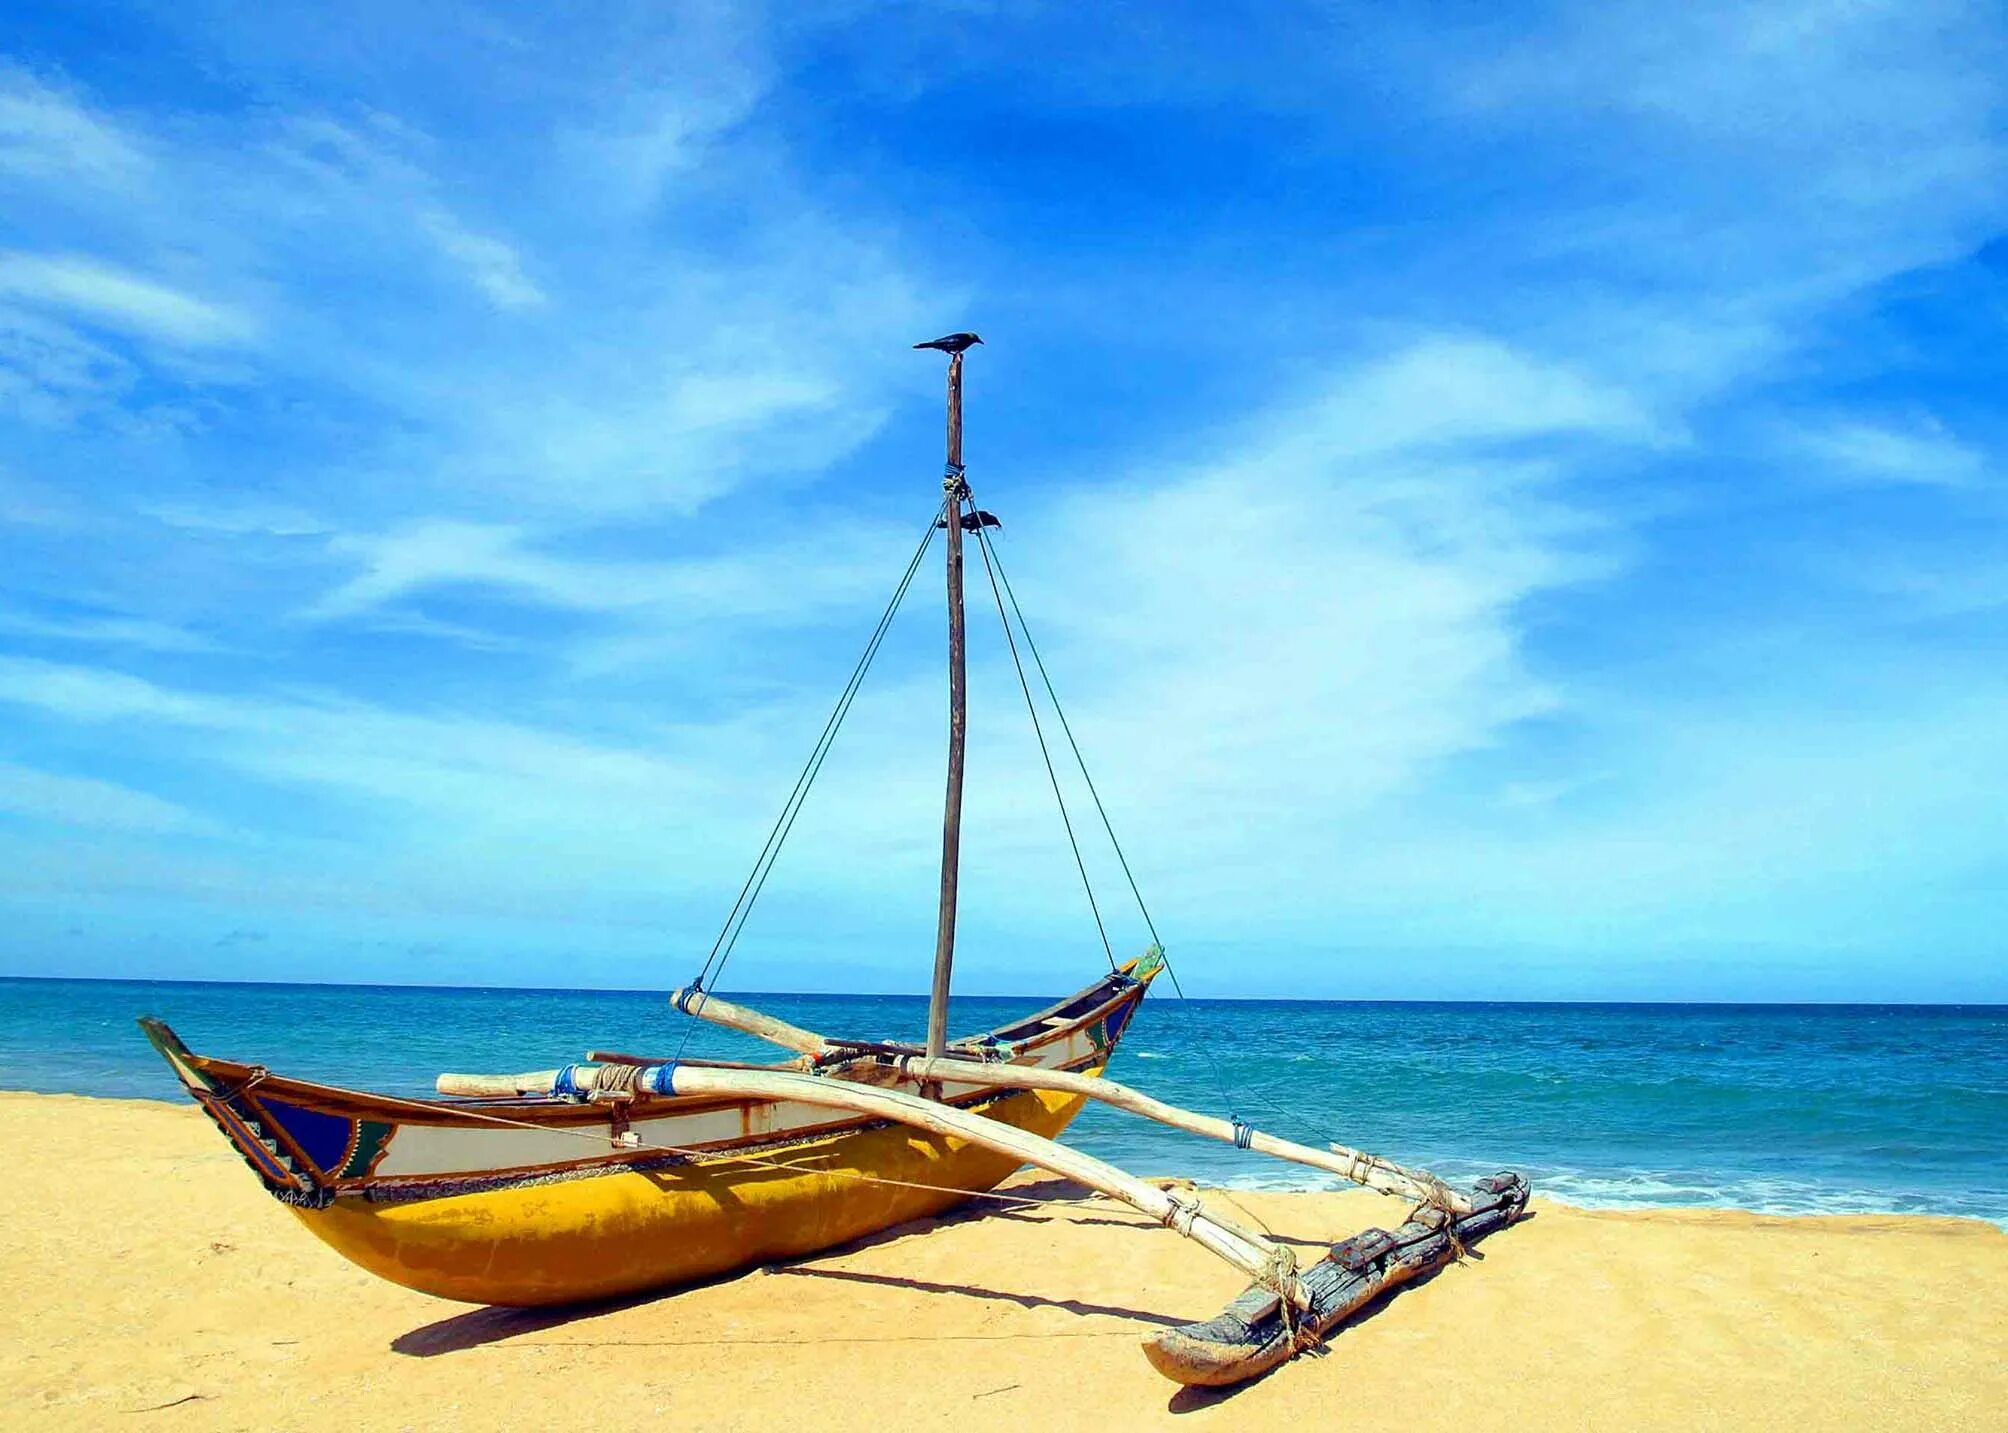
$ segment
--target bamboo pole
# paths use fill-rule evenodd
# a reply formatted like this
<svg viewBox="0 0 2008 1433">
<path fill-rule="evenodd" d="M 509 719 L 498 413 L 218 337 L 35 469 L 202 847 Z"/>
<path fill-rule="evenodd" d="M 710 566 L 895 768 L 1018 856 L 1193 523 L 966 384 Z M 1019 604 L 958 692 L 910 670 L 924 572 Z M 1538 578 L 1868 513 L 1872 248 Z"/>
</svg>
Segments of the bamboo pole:
<svg viewBox="0 0 2008 1433">
<path fill-rule="evenodd" d="M 796 1073 L 712 1069 L 678 1064 L 665 1067 L 671 1094 L 793 1101 L 884 1119 L 976 1145 L 1074 1181 L 1119 1200 L 1196 1243 L 1303 1309 L 1311 1302 L 1286 1253 L 1264 1237 L 1202 1209 L 1196 1198 L 1181 1198 L 1084 1153 L 989 1117 L 904 1093 L 821 1076 Z M 509 1076 L 440 1076 L 437 1084 L 444 1094 L 526 1093 L 552 1091 L 562 1071 Z M 599 1067 L 573 1067 L 573 1081 L 589 1092 L 597 1083 Z"/>
<path fill-rule="evenodd" d="M 911 1057 L 899 1061 L 901 1070 L 915 1079 L 1048 1090 L 1079 1095 L 1188 1132 L 1244 1146 L 1253 1151 L 1330 1172 L 1380 1193 L 1444 1204 L 1458 1214 L 1470 1212 L 1470 1201 L 1426 1172 L 1411 1170 L 1378 1157 L 1334 1143 L 1328 1152 L 1276 1137 L 1250 1127 L 1167 1104 L 1133 1088 L 1102 1078 L 1039 1067 Z"/>
<path fill-rule="evenodd" d="M 1080 1095 L 1204 1137 L 1240 1144 L 1235 1125 L 1230 1121 L 1169 1105 L 1133 1088 L 1106 1079 L 1028 1066 L 913 1057 L 901 1061 L 901 1068 L 916 1079 L 932 1082 L 948 1080 L 969 1084 L 1044 1089 Z M 1337 1143 L 1323 1151 L 1242 1126 L 1250 1150 L 1328 1172 L 1380 1193 L 1442 1204 L 1459 1215 L 1470 1212 L 1469 1199 L 1431 1175 Z M 680 990 L 671 998 L 681 1011 L 812 1056 L 842 1052 L 822 1036 L 717 997 Z"/>
<path fill-rule="evenodd" d="M 835 1050 L 821 1035 L 698 989 L 680 988 L 671 993 L 671 1002 L 681 1013 L 748 1034 L 802 1054 L 819 1057 Z"/>
<path fill-rule="evenodd" d="M 511 1074 L 476 1074 L 442 1073 L 434 1080 L 437 1093 L 448 1096 L 480 1098 L 509 1098 L 531 1095 L 549 1095 L 563 1071 L 554 1069 Z"/>
</svg>

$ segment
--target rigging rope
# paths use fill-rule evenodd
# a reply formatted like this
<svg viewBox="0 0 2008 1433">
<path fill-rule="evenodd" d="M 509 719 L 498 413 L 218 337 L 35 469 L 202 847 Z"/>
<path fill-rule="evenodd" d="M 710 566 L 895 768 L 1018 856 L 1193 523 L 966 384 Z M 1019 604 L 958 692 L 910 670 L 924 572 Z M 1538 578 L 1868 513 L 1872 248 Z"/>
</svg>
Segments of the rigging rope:
<svg viewBox="0 0 2008 1433">
<path fill-rule="evenodd" d="M 947 506 L 946 499 L 935 509 L 919 542 L 795 783 L 691 988 L 702 992 L 715 973 L 720 976 L 757 901 L 855 698 L 931 543 Z M 678 1058 L 695 1027 L 686 1027 Z"/>
<path fill-rule="evenodd" d="M 983 530 L 979 528 L 976 535 L 985 552 L 986 566 L 995 561 L 993 584 L 1000 581 L 1035 664 L 1081 773 L 1153 942 L 1163 951 L 1163 942 L 1155 926 L 1085 761 L 1029 629 L 1001 561 Z M 1167 960 L 1166 967 L 1176 990 L 1179 983 Z"/>
<path fill-rule="evenodd" d="M 1019 682 L 1065 830 L 1110 968 L 1113 973 L 1118 966 L 1099 908 L 1044 734 L 1036 704 L 1018 651 L 987 538 L 980 523 L 974 530 Z"/>
<path fill-rule="evenodd" d="M 1133 873 L 1064 711 L 1001 561 L 983 529 L 979 526 L 975 534 L 983 551 L 987 571 L 993 571 L 993 589 L 1000 582 L 1051 703 L 1143 919 L 1182 1006 L 1187 1008 L 1187 998 L 1168 953 L 1149 912 Z M 1241 1122 L 1231 1113 L 1235 1103 L 1222 1069 L 1205 1040 L 1201 1039 L 1196 1045 L 1208 1065 L 1222 1102 L 1238 1126 Z M 1022 685 L 1025 673 L 1020 665 L 1019 674 Z M 1014 663 L 1017 659 L 1015 643 L 1012 648 Z M 1043 755 L 1045 746 L 1042 734 L 1040 743 Z M 1077 864 L 1080 858 L 1077 844 L 1075 850 Z M 1053 766 L 1048 758 L 1049 777 Z M 1062 800 L 1062 815 L 1065 820 L 1065 806 Z M 1072 841 L 1071 822 L 1067 831 Z M 1006 630 L 1009 637 L 1010 624 L 1007 619 Z M 1034 713 L 1035 731 L 1039 724 Z M 1059 789 L 1055 778 L 1056 797 Z M 1085 867 L 1081 871 L 1086 881 Z M 1105 948 L 1108 943 L 1104 932 Z"/>
<path fill-rule="evenodd" d="M 994 563 L 994 583 L 1000 583 L 1081 774 L 1145 924 L 1163 960 L 1165 971 L 1183 1008 L 1191 1009 L 1170 956 L 1149 912 L 1137 882 L 1062 706 L 1000 558 L 981 526 L 975 533 L 985 553 L 986 567 Z M 1244 1124 L 1232 1112 L 1236 1103 L 1223 1069 L 1213 1054 L 1210 1037 L 1202 1035 L 1194 1043 L 1209 1067 L 1216 1088 L 1236 1127 Z M 1284 1106 L 1258 1089 L 1244 1089 L 1244 1094 L 1272 1110 L 1313 1129 L 1328 1143 L 1333 1141 L 1330 1131 L 1319 1118 Z"/>
</svg>

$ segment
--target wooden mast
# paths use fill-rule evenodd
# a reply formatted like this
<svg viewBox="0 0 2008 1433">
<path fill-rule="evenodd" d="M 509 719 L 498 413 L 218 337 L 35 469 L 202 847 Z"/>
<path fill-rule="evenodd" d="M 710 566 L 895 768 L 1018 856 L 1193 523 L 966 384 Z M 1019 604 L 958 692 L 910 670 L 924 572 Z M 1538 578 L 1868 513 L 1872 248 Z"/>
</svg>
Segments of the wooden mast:
<svg viewBox="0 0 2008 1433">
<path fill-rule="evenodd" d="M 974 334 L 957 334 L 926 345 L 948 351 L 945 489 L 947 550 L 946 565 L 949 659 L 949 735 L 936 952 L 932 979 L 926 1049 L 931 1058 L 940 1057 L 946 1048 L 948 1011 L 956 927 L 961 816 L 963 799 L 966 728 L 966 673 L 962 513 L 968 493 L 962 462 L 962 372 L 965 349 L 979 341 Z"/>
</svg>

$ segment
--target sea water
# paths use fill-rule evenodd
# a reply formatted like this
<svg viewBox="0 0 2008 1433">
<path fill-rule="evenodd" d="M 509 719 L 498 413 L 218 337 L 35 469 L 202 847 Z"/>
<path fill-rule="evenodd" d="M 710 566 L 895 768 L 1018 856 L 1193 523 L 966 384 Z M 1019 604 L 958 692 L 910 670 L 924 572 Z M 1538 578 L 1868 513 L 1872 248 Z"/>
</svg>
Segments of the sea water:
<svg viewBox="0 0 2008 1433">
<path fill-rule="evenodd" d="M 1502 1168 L 1522 1169 L 1551 1197 L 1590 1207 L 1723 1206 L 1773 1212 L 1935 1212 L 2008 1222 L 2008 1007 L 1421 1003 L 1179 1000 L 1160 988 L 1142 1006 L 1110 1072 L 1175 1104 L 1226 1115 L 1307 1143 L 1337 1141 L 1463 1180 Z M 593 1049 L 771 1059 L 768 1047 L 674 1014 L 661 993 L 212 983 L 0 980 L 0 1088 L 178 1100 L 179 1087 L 132 1023 L 140 1013 L 165 1017 L 194 1049 L 329 1083 L 402 1094 L 428 1094 L 437 1072 L 549 1068 Z M 1320 1188 L 1338 1180 L 1091 1105 L 1068 1131 L 1067 1141 L 1129 1169 L 1239 1187 Z M 762 1009 L 813 1029 L 857 1037 L 917 1039 L 925 1026 L 925 1001 L 915 997 L 772 995 L 752 997 Z M 991 1028 L 1047 1002 L 1028 998 L 956 998 L 956 1030 Z"/>
</svg>

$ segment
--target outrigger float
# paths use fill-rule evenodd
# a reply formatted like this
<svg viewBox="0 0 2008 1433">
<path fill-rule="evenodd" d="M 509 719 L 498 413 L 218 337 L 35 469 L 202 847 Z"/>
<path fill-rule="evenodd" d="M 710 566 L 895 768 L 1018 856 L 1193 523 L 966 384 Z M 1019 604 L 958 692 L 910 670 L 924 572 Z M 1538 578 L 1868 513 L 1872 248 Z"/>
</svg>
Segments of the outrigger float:
<svg viewBox="0 0 2008 1433">
<path fill-rule="evenodd" d="M 670 997 L 678 1012 L 782 1046 L 792 1058 L 769 1064 L 589 1051 L 584 1061 L 520 1075 L 440 1075 L 437 1099 L 396 1098 L 290 1079 L 257 1065 L 194 1054 L 164 1023 L 142 1018 L 143 1031 L 264 1184 L 319 1238 L 369 1272 L 428 1294 L 472 1303 L 517 1306 L 564 1304 L 657 1290 L 831 1247 L 983 1196 L 1028 1164 L 1128 1204 L 1244 1272 L 1252 1284 L 1216 1319 L 1157 1331 L 1143 1342 L 1151 1365 L 1182 1385 L 1229 1385 L 1259 1375 L 1325 1336 L 1358 1310 L 1521 1216 L 1530 1193 L 1523 1176 L 1503 1172 L 1460 1192 L 1431 1175 L 1346 1146 L 1309 1147 L 1228 1119 L 1180 1109 L 1104 1076 L 1126 1029 L 1166 959 L 1159 944 L 1063 1001 L 979 1036 L 949 1040 L 946 1019 L 955 934 L 965 724 L 963 537 L 974 536 L 1017 662 L 1012 616 L 1043 681 L 1046 676 L 985 529 L 997 520 L 974 507 L 961 462 L 962 367 L 975 334 L 957 334 L 918 346 L 948 353 L 948 437 L 943 499 L 696 982 Z M 950 725 L 940 911 L 926 1044 L 826 1037 L 714 995 L 705 984 L 719 973 L 935 531 L 947 534 Z M 1300 1268 L 1293 1248 L 1203 1205 L 1197 1196 L 1141 1180 L 1056 1139 L 1089 1101 L 1336 1176 L 1416 1205 L 1396 1230 L 1368 1229 Z M 1039 717 L 1022 663 L 1018 671 L 1036 727 Z"/>
</svg>

